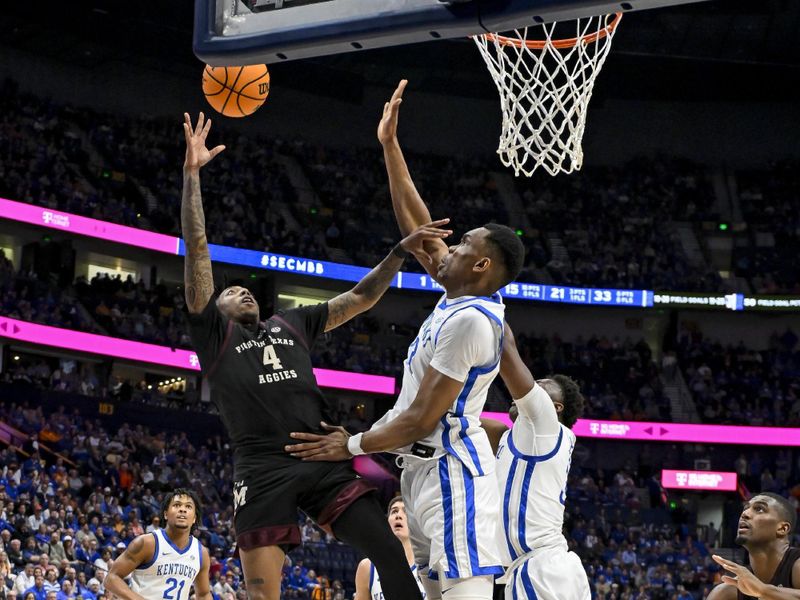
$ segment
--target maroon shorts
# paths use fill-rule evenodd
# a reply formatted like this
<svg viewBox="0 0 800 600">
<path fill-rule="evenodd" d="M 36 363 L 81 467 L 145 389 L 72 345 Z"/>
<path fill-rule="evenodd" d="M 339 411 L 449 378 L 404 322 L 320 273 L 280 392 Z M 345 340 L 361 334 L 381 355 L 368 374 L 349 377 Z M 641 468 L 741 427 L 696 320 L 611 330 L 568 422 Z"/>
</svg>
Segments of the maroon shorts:
<svg viewBox="0 0 800 600">
<path fill-rule="evenodd" d="M 265 458 L 262 465 L 250 465 L 246 468 L 237 467 L 234 485 L 234 521 L 237 534 L 237 548 L 247 550 L 259 547 L 277 545 L 288 551 L 300 544 L 301 538 L 298 523 L 298 508 L 321 526 L 330 525 L 354 501 L 365 494 L 372 492 L 375 488 L 366 482 L 354 471 L 350 462 L 304 462 L 288 457 L 284 459 Z"/>
</svg>

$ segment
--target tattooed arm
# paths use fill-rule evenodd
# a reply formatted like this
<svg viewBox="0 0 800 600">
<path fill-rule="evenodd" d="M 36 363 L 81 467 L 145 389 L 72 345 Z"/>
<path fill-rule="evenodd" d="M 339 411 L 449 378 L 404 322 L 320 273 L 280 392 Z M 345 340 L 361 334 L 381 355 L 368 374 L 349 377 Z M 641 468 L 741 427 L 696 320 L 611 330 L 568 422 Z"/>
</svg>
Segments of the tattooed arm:
<svg viewBox="0 0 800 600">
<path fill-rule="evenodd" d="M 185 121 L 183 125 L 186 141 L 186 156 L 184 166 L 184 180 L 181 209 L 181 226 L 186 250 L 184 279 L 187 307 L 190 313 L 202 313 L 213 293 L 214 288 L 211 263 L 205 228 L 205 221 L 202 203 L 199 172 L 201 168 L 217 155 L 224 150 L 224 146 L 217 146 L 209 151 L 205 143 L 211 124 L 210 119 L 204 123 L 204 116 L 201 111 L 194 131 L 188 113 L 183 114 Z"/>
<path fill-rule="evenodd" d="M 155 537 L 151 534 L 145 534 L 137 537 L 133 540 L 119 558 L 114 561 L 103 582 L 106 591 L 123 600 L 145 600 L 141 595 L 133 591 L 124 581 L 135 569 L 153 559 L 155 551 Z"/>
<path fill-rule="evenodd" d="M 335 297 L 328 302 L 328 316 L 325 331 L 329 331 L 339 326 L 375 305 L 386 291 L 408 254 L 413 254 L 421 262 L 426 263 L 432 260 L 424 248 L 424 242 L 435 239 L 441 240 L 453 232 L 438 228 L 447 223 L 450 219 L 442 219 L 421 225 L 400 242 L 381 263 L 374 268 L 351 290 Z"/>
</svg>

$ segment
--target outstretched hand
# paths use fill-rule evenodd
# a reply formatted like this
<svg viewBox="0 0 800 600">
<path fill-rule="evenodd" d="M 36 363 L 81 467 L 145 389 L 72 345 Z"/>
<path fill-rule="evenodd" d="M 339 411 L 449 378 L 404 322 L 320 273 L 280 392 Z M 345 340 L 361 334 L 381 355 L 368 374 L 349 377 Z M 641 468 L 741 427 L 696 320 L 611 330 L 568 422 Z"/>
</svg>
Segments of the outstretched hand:
<svg viewBox="0 0 800 600">
<path fill-rule="evenodd" d="M 206 139 L 211 127 L 211 119 L 205 121 L 204 114 L 200 111 L 198 119 L 197 125 L 193 130 L 190 115 L 184 112 L 184 121 L 183 126 L 186 142 L 186 153 L 184 169 L 199 169 L 204 166 L 225 149 L 225 145 L 219 145 L 209 150 L 206 147 Z"/>
<path fill-rule="evenodd" d="M 426 265 L 433 265 L 433 259 L 425 249 L 424 245 L 425 241 L 436 239 L 443 239 L 453 234 L 452 230 L 441 229 L 440 226 L 447 224 L 451 220 L 448 218 L 438 220 L 429 222 L 419 227 L 400 242 L 400 246 L 406 251 L 414 255 L 421 264 Z"/>
<path fill-rule="evenodd" d="M 384 145 L 396 139 L 400 104 L 402 103 L 402 96 L 408 80 L 402 79 L 394 92 L 390 101 L 385 103 L 382 118 L 378 125 L 377 136 L 381 144 Z"/>
<path fill-rule="evenodd" d="M 333 426 L 321 421 L 322 428 L 330 433 L 324 435 L 302 432 L 293 432 L 289 436 L 303 443 L 284 446 L 286 451 L 292 456 L 300 458 L 304 461 L 343 461 L 352 457 L 346 445 L 350 435 L 342 426 Z"/>
<path fill-rule="evenodd" d="M 765 585 L 754 573 L 744 566 L 723 558 L 717 555 L 713 555 L 712 559 L 733 575 L 723 575 L 721 579 L 723 583 L 735 586 L 741 592 L 745 595 L 759 598 L 763 596 Z"/>
</svg>

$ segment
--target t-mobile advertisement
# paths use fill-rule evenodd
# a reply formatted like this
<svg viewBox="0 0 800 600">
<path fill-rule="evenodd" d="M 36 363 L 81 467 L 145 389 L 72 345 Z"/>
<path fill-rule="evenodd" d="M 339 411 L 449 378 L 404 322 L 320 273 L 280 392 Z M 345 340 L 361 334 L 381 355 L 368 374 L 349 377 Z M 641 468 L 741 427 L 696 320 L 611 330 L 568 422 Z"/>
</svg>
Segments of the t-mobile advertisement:
<svg viewBox="0 0 800 600">
<path fill-rule="evenodd" d="M 737 473 L 731 472 L 693 471 L 673 470 L 663 469 L 662 474 L 661 483 L 664 488 L 669 489 L 703 490 L 720 491 L 736 491 L 737 487 Z"/>
<path fill-rule="evenodd" d="M 579 419 L 571 430 L 579 437 L 616 440 L 643 440 L 648 441 L 734 444 L 780 446 L 800 446 L 800 428 L 760 427 L 648 422 L 604 421 L 585 419 Z M 506 413 L 486 412 L 481 416 L 501 421 L 510 427 L 511 421 Z"/>
</svg>

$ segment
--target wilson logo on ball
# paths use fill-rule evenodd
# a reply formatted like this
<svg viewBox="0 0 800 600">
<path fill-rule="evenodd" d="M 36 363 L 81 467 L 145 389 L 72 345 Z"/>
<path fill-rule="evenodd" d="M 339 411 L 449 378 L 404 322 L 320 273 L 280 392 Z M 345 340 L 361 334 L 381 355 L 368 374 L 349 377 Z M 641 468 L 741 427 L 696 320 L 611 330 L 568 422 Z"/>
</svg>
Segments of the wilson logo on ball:
<svg viewBox="0 0 800 600">
<path fill-rule="evenodd" d="M 264 102 L 269 94 L 270 84 L 270 77 L 266 64 L 237 67 L 213 67 L 206 65 L 203 75 L 203 92 L 210 105 L 218 112 L 229 117 L 239 118 L 247 116 L 255 112 Z"/>
</svg>

